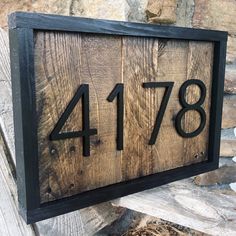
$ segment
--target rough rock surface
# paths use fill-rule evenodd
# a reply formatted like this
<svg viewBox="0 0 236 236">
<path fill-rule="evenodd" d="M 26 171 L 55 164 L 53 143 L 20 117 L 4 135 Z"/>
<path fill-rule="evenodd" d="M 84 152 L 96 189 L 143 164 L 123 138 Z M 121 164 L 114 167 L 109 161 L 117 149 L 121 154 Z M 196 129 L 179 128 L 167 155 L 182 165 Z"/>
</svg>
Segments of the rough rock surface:
<svg viewBox="0 0 236 236">
<path fill-rule="evenodd" d="M 236 182 L 236 163 L 234 163 L 231 159 L 227 158 L 224 159 L 227 159 L 225 163 L 218 169 L 217 170 L 202 174 L 195 177 L 194 181 L 197 185 L 204 186 L 219 184 L 229 184 L 233 182 Z"/>
<path fill-rule="evenodd" d="M 236 127 L 236 95 L 226 95 L 224 98 L 223 111 L 222 124 L 222 128 L 227 128 Z"/>
<path fill-rule="evenodd" d="M 226 66 L 225 82 L 225 87 L 224 89 L 226 93 L 231 94 L 236 94 L 236 68 L 232 67 L 231 69 L 229 65 L 227 68 Z"/>
<path fill-rule="evenodd" d="M 194 12 L 194 0 L 177 0 L 176 18 L 176 21 L 175 25 L 178 26 L 188 27 L 192 27 L 192 19 Z"/>
<path fill-rule="evenodd" d="M 147 6 L 146 11 L 147 17 L 149 22 L 164 23 L 170 24 L 171 23 L 175 23 L 176 21 L 176 6 L 177 8 L 176 0 L 164 0 L 166 1 L 160 0 L 149 0 Z"/>
<path fill-rule="evenodd" d="M 236 31 L 236 25 L 234 22 L 235 17 L 236 13 L 236 7 L 235 0 L 223 0 L 225 1 L 219 0 L 195 0 L 195 10 L 193 18 L 193 26 L 196 27 L 206 28 L 211 29 L 215 29 L 229 31 L 229 33 L 234 35 Z"/>
<path fill-rule="evenodd" d="M 105 0 L 107 1 L 101 0 L 75 0 L 70 2 L 72 2 L 70 9 L 70 15 L 79 15 L 89 17 L 94 17 L 102 19 L 123 20 L 127 20 L 127 18 L 129 11 L 129 6 L 127 2 L 128 1 L 120 0 L 115 0 L 117 1 L 111 0 Z"/>
<path fill-rule="evenodd" d="M 69 0 L 47 0 L 49 1 L 43 0 L 33 0 L 35 1 L 25 0 L 18 1 L 12 0 L 1 0 L 0 3 L 0 10 L 1 8 L 0 17 L 0 26 L 4 28 L 5 30 L 7 27 L 7 15 L 15 11 L 26 11 L 37 12 L 54 13 L 58 14 L 69 15 L 70 11 L 70 7 L 71 1 Z"/>
<path fill-rule="evenodd" d="M 232 128 L 230 129 L 223 129 L 221 132 L 221 137 L 220 154 L 222 156 L 229 157 L 236 156 L 236 128 Z"/>
<path fill-rule="evenodd" d="M 200 28 L 214 29 L 228 31 L 229 35 L 228 41 L 227 56 L 227 63 L 231 64 L 236 62 L 236 22 L 235 18 L 236 12 L 236 4 L 235 0 L 224 0 L 226 1 L 218 0 L 195 0 L 195 9 L 192 24 L 193 22 L 193 27 Z"/>
<path fill-rule="evenodd" d="M 228 65 L 235 64 L 236 64 L 236 33 L 235 31 L 234 35 L 230 35 L 230 34 L 228 35 L 227 50 L 227 54 L 226 61 Z"/>
</svg>

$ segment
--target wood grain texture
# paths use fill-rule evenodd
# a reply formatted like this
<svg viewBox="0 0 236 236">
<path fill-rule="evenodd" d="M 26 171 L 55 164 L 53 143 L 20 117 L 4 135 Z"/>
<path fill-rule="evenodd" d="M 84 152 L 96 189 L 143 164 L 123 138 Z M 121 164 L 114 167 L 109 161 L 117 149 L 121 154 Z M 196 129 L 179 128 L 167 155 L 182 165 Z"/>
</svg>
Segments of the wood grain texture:
<svg viewBox="0 0 236 236">
<path fill-rule="evenodd" d="M 109 202 L 82 209 L 81 210 L 66 214 L 36 223 L 35 228 L 39 233 L 40 236 L 54 236 L 58 235 L 62 236 L 66 235 L 73 236 L 92 236 L 96 234 L 100 230 L 110 224 L 114 221 L 121 217 L 125 210 L 126 209 L 119 208 L 112 206 L 110 202 Z"/>
<path fill-rule="evenodd" d="M 26 225 L 24 221 L 18 213 L 17 204 L 17 190 L 15 181 L 10 168 L 8 164 L 6 156 L 3 149 L 1 139 L 0 141 L 0 235 L 5 236 L 11 236 L 15 235 L 20 236 L 34 236 L 35 234 L 32 226 Z"/>
<path fill-rule="evenodd" d="M 5 140 L 9 150 L 14 163 L 16 163 L 15 156 L 14 134 L 13 119 L 12 96 L 11 85 L 10 62 L 10 58 L 9 45 L 8 36 L 7 32 L 0 28 L 0 83 L 0 98 L 1 96 L 0 103 L 0 126 Z"/>
<path fill-rule="evenodd" d="M 41 203 L 50 201 L 111 184 L 206 160 L 208 137 L 209 113 L 211 86 L 213 44 L 204 42 L 192 42 L 171 40 L 167 41 L 149 38 L 112 36 L 53 32 L 36 32 L 35 37 L 35 67 L 38 122 L 40 186 Z M 91 137 L 91 157 L 82 157 L 82 138 L 77 138 L 50 142 L 48 136 L 78 88 L 83 82 L 90 85 L 90 127 L 98 129 L 98 134 Z M 181 108 L 178 99 L 178 92 L 182 83 L 189 79 L 201 79 L 207 87 L 207 96 L 203 106 L 207 116 L 206 127 L 200 135 L 191 139 L 183 139 L 176 133 L 173 123 L 173 119 Z M 142 89 L 142 83 L 152 81 L 174 81 L 175 85 L 167 108 L 156 144 L 151 147 L 148 142 L 154 123 L 165 89 Z M 116 102 L 109 103 L 105 100 L 117 83 L 124 83 L 125 88 L 124 151 L 116 151 Z M 82 126 L 81 102 L 79 102 L 63 128 L 63 132 L 81 130 Z M 182 125 L 187 132 L 195 130 L 199 123 L 199 113 L 192 111 L 188 111 L 183 119 Z M 199 98 L 199 88 L 195 86 L 190 86 L 186 94 L 186 100 L 190 103 L 195 103 Z"/>
<path fill-rule="evenodd" d="M 38 101 L 39 127 L 39 134 L 40 176 L 42 200 L 46 201 L 74 194 L 79 188 L 82 192 L 91 188 L 95 188 L 101 183 L 110 184 L 117 181 L 116 176 L 119 176 L 120 154 L 115 152 L 116 146 L 115 140 L 110 137 L 115 137 L 116 129 L 116 114 L 111 109 L 115 110 L 116 104 L 107 102 L 108 91 L 111 91 L 120 78 L 121 70 L 120 64 L 121 54 L 120 48 L 121 40 L 115 40 L 115 37 L 100 37 L 60 34 L 61 33 L 49 34 L 39 33 L 36 40 L 35 59 Z M 91 137 L 91 157 L 84 158 L 82 155 L 82 142 L 81 138 L 50 142 L 47 138 L 50 132 L 73 96 L 78 87 L 83 83 L 88 83 L 90 86 L 90 128 L 98 128 L 98 135 Z M 81 102 L 80 101 L 69 118 L 63 130 L 64 131 L 70 131 L 81 130 Z M 47 193 L 50 187 L 52 193 Z M 73 178 L 68 178 L 68 174 Z"/>
<path fill-rule="evenodd" d="M 125 147 L 123 157 L 124 169 L 128 176 L 124 179 L 129 179 L 162 171 L 202 161 L 208 158 L 203 154 L 207 152 L 208 132 L 207 128 L 197 137 L 190 139 L 184 139 L 178 135 L 174 128 L 174 119 L 177 113 L 181 108 L 178 101 L 178 93 L 181 85 L 186 79 L 202 78 L 208 90 L 208 96 L 204 105 L 205 110 L 209 115 L 209 101 L 212 53 L 211 55 L 212 45 L 206 45 L 192 42 L 188 43 L 181 41 L 154 41 L 141 38 L 128 38 L 124 44 L 126 51 L 124 58 L 124 83 L 126 86 L 126 101 L 125 105 L 126 109 L 125 126 Z M 156 117 L 158 111 L 164 94 L 164 89 L 152 89 L 148 90 L 141 87 L 139 83 L 151 81 L 174 81 L 175 83 L 172 93 L 159 133 L 156 144 L 152 146 L 148 146 L 148 141 L 151 135 Z M 195 130 L 198 126 L 199 115 L 192 111 L 185 114 L 183 128 L 189 132 Z M 199 92 L 197 87 L 193 86 L 187 95 L 187 101 L 191 103 L 197 101 L 199 96 Z M 206 51 L 209 55 L 205 56 Z"/>
<path fill-rule="evenodd" d="M 161 187 L 121 198 L 114 202 L 115 204 L 153 215 L 186 226 L 213 234 L 223 235 L 222 234 L 234 235 L 235 233 L 235 196 L 227 196 L 222 189 L 200 188 L 195 186 L 191 179 L 180 181 Z M 109 218 L 111 208 L 100 205 L 98 209 L 96 206 L 87 212 L 86 209 L 57 217 L 34 224 L 34 227 L 37 231 L 37 235 L 51 236 L 58 235 L 87 235 L 93 235 L 97 230 L 110 223 Z M 1 186 L 1 196 L 6 196 L 6 204 L 11 207 L 7 211 L 7 215 L 13 220 L 15 205 L 12 195 L 16 200 L 16 187 L 10 173 L 8 166 L 4 164 L 6 156 L 0 156 L 0 173 L 6 178 L 9 185 L 4 182 Z M 0 113 L 1 127 L 3 123 L 6 128 L 4 132 L 4 136 L 6 140 L 14 140 L 14 133 L 9 131 L 13 124 L 4 119 L 4 113 Z M 8 225 L 9 229 L 3 228 L 6 226 L 0 228 L 4 232 L 14 232 L 10 235 L 22 235 L 13 229 L 16 224 L 20 229 L 24 236 L 28 234 L 21 229 L 27 226 L 15 223 Z M 10 83 L 5 82 L 0 85 L 1 91 L 6 91 L 1 98 L 10 97 L 11 101 Z M 0 46 L 0 54 L 4 59 L 9 61 L 9 53 L 3 56 L 1 51 L 6 49 Z M 8 42 L 7 33 L 1 31 L 0 37 L 4 37 L 5 42 Z M 9 189 L 7 186 L 14 190 L 9 194 L 5 195 L 4 189 Z M 8 111 L 6 103 L 2 103 L 1 108 Z M 8 77 L 0 77 L 10 82 L 10 72 Z M 191 203 L 189 198 L 198 200 Z M 10 147 L 14 147 L 14 143 L 8 143 Z M 93 226 L 93 221 L 97 227 L 96 230 Z M 13 122 L 12 116 L 9 116 L 11 121 Z M 202 210 L 208 209 L 201 214 Z M 15 150 L 10 150 L 12 154 Z M 0 222 L 1 225 L 6 222 Z M 8 69 L 10 65 L 6 65 Z M 1 70 L 0 76 L 3 74 Z M 8 49 L 8 44 L 5 45 Z M 3 201 L 0 201 L 0 206 Z M 204 206 L 202 208 L 202 201 Z M 11 211 L 13 208 L 13 214 Z"/>
<path fill-rule="evenodd" d="M 16 184 L 13 178 L 11 170 L 7 162 L 5 154 L 3 153 L 1 143 L 0 148 L 0 187 L 1 191 L 0 198 L 0 235 L 14 236 L 17 235 L 35 235 L 36 230 L 36 235 L 45 236 L 63 235 L 78 236 L 76 235 L 86 236 L 93 235 L 104 227 L 110 224 L 122 215 L 123 211 L 117 211 L 117 207 L 112 207 L 110 203 L 101 204 L 68 214 L 66 214 L 33 224 L 32 227 L 26 225 L 25 223 L 18 213 L 17 206 L 17 195 Z M 12 97 L 11 89 L 10 62 L 8 35 L 4 30 L 0 29 L 0 90 L 1 97 L 0 102 L 0 128 L 4 137 L 5 143 L 9 152 L 12 163 L 13 172 L 15 172 L 15 168 L 14 164 L 16 159 L 15 154 L 13 122 Z"/>
<path fill-rule="evenodd" d="M 113 204 L 131 209 L 140 212 L 185 226 L 192 228 L 211 235 L 221 236 L 222 235 L 236 235 L 236 213 L 235 209 L 236 201 L 235 193 L 232 191 L 227 191 L 222 188 L 207 188 L 196 186 L 191 178 L 179 181 L 163 186 L 134 194 L 120 198 L 113 202 Z"/>
</svg>

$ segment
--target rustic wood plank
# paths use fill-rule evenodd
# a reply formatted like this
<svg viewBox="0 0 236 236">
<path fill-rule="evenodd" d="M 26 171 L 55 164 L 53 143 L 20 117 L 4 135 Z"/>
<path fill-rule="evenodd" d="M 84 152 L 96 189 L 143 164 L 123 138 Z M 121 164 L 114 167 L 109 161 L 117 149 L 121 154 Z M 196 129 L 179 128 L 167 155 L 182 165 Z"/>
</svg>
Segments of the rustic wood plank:
<svg viewBox="0 0 236 236">
<path fill-rule="evenodd" d="M 206 160 L 209 120 L 209 109 L 211 90 L 212 61 L 213 55 L 213 44 L 205 42 L 169 41 L 139 37 L 130 37 L 54 32 L 37 32 L 35 36 L 35 61 L 36 91 L 38 122 L 40 187 L 41 203 L 73 195 L 82 192 L 115 183 Z M 90 84 L 90 127 L 98 129 L 98 134 L 91 136 L 91 157 L 84 157 L 82 153 L 82 139 L 78 138 L 55 141 L 50 141 L 48 137 L 68 104 L 81 84 Z M 198 78 L 204 81 L 207 89 L 207 96 L 203 106 L 207 116 L 206 126 L 203 132 L 198 136 L 188 140 L 178 135 L 173 125 L 173 118 L 181 108 L 178 96 L 180 86 L 184 81 Z M 169 102 L 156 144 L 151 146 L 148 143 L 164 93 L 164 89 L 143 89 L 142 83 L 152 81 L 175 81 L 175 85 Z M 125 98 L 124 151 L 116 151 L 116 102 L 110 103 L 105 100 L 114 87 L 118 82 L 123 82 Z M 63 128 L 65 132 L 82 130 L 82 120 L 81 103 L 78 103 Z M 195 130 L 199 124 L 199 113 L 190 110 L 184 115 L 182 125 L 187 132 Z M 198 86 L 190 86 L 186 94 L 186 100 L 190 103 L 196 103 L 200 95 Z M 166 147 L 172 142 L 172 147 L 166 151 Z M 185 152 L 187 146 L 191 146 L 190 151 Z"/>
<path fill-rule="evenodd" d="M 116 129 L 116 113 L 110 111 L 115 110 L 116 103 L 108 103 L 106 99 L 110 92 L 119 81 L 121 72 L 120 61 L 121 53 L 120 49 L 121 41 L 116 37 L 110 37 L 87 35 L 81 36 L 77 34 L 53 33 L 38 33 L 36 37 L 35 60 L 36 70 L 36 88 L 39 122 L 38 130 L 39 134 L 39 155 L 40 159 L 39 163 L 41 190 L 41 201 L 43 202 L 67 196 L 98 187 L 102 185 L 107 185 L 115 182 L 119 173 L 120 154 L 116 152 L 116 144 L 115 139 L 110 139 L 111 135 L 115 137 Z M 90 84 L 90 128 L 98 128 L 98 134 L 91 137 L 91 157 L 83 157 L 82 152 L 82 139 L 78 138 L 52 142 L 47 138 L 67 105 L 74 95 L 78 87 L 83 83 Z M 74 131 L 82 129 L 82 122 L 81 101 L 72 112 L 62 131 Z M 49 188 L 52 193 L 47 193 Z"/>
<path fill-rule="evenodd" d="M 112 207 L 110 203 L 105 203 L 68 214 L 63 215 L 39 222 L 32 225 L 37 232 L 37 235 L 51 236 L 54 235 L 86 235 L 92 235 L 107 225 L 108 225 L 122 215 L 122 211 L 117 211 L 117 208 Z M 15 161 L 15 149 L 14 142 L 13 119 L 12 102 L 10 69 L 10 61 L 8 37 L 7 32 L 0 29 L 0 79 L 0 92 L 1 96 L 0 105 L 0 125 L 9 151 L 14 165 Z M 4 197 L 4 201 L 10 201 L 11 207 L 14 211 L 9 212 L 7 216 L 11 214 L 12 220 L 14 220 L 13 215 L 17 215 L 17 207 L 11 204 L 16 203 L 12 199 L 17 199 L 16 187 L 13 183 L 11 178 L 12 188 L 10 198 L 6 194 L 0 195 Z M 30 235 L 23 231 L 23 229 L 28 227 L 18 214 L 19 227 L 23 235 Z M 7 228 L 3 229 L 0 225 L 0 235 L 6 235 L 1 233 L 1 230 L 9 230 L 10 235 L 21 235 L 16 233 L 9 228 L 13 226 L 6 224 Z M 6 177 L 8 172 L 7 173 L 0 163 L 0 170 Z M 5 186 L 1 182 L 0 186 L 2 191 L 9 187 Z M 0 224 L 4 221 L 0 220 Z M 1 156 L 0 161 L 3 161 Z"/>
<path fill-rule="evenodd" d="M 0 103 L 0 126 L 9 150 L 13 159 L 14 163 L 16 163 L 15 160 L 15 154 L 14 135 L 13 118 L 12 99 L 11 84 L 10 67 L 9 46 L 7 32 L 0 28 L 0 83 L 0 98 L 1 96 Z"/>
<path fill-rule="evenodd" d="M 209 139 L 210 111 L 211 99 L 211 86 L 210 78 L 212 78 L 213 56 L 214 44 L 210 43 L 207 44 L 202 42 L 200 43 L 194 42 L 190 42 L 189 46 L 187 66 L 187 79 L 201 79 L 204 83 L 206 87 L 206 96 L 205 101 L 201 107 L 203 107 L 206 113 L 206 125 L 204 129 L 201 134 L 193 138 L 184 140 L 183 150 L 187 150 L 184 153 L 185 159 L 190 156 L 190 161 L 188 158 L 186 161 L 188 164 L 191 160 L 191 157 L 195 157 L 196 161 L 203 160 L 207 160 L 207 156 Z M 184 121 L 184 126 L 186 130 L 190 131 L 196 130 L 199 126 L 201 121 L 199 113 L 195 111 L 190 111 L 186 113 L 183 119 Z M 195 104 L 199 100 L 200 96 L 200 91 L 199 87 L 195 86 L 190 86 L 187 90 L 186 95 L 186 99 L 189 104 Z"/>
<path fill-rule="evenodd" d="M 181 85 L 186 79 L 202 78 L 206 86 L 208 91 L 204 108 L 207 114 L 209 114 L 210 79 L 211 75 L 212 57 L 212 44 L 202 44 L 192 42 L 189 44 L 183 41 L 158 41 L 152 39 L 148 40 L 141 38 L 125 38 L 124 43 L 123 55 L 124 59 L 124 73 L 123 77 L 126 88 L 125 92 L 126 96 L 125 105 L 126 109 L 125 126 L 125 139 L 126 143 L 122 158 L 123 168 L 127 174 L 126 178 L 132 178 L 154 173 L 165 170 L 202 161 L 206 159 L 208 136 L 209 115 L 207 118 L 206 128 L 199 136 L 195 137 L 190 140 L 184 139 L 177 134 L 173 127 L 173 118 L 181 108 L 178 101 L 178 93 Z M 155 145 L 149 147 L 148 143 L 164 93 L 164 89 L 154 89 L 146 90 L 140 87 L 140 82 L 163 81 L 175 81 L 175 85 L 159 132 L 158 138 Z M 189 132 L 196 129 L 198 126 L 199 115 L 194 112 L 188 112 L 184 117 L 184 129 Z M 193 103 L 197 101 L 199 97 L 199 89 L 195 86 L 191 86 L 187 93 L 186 98 L 189 103 Z M 196 67 L 201 68 L 198 73 Z M 186 149 L 185 146 L 191 146 L 191 148 Z M 171 148 L 166 148 L 171 144 Z M 185 150 L 190 150 L 186 154 Z M 158 58 L 154 55 L 159 55 Z"/>
<path fill-rule="evenodd" d="M 82 236 L 91 236 L 106 226 L 110 224 L 122 215 L 125 209 L 116 209 L 118 208 L 113 206 L 108 202 L 89 207 L 81 210 L 66 214 L 36 223 L 35 228 L 39 233 L 39 235 L 48 236 L 60 235 L 65 236 L 63 235 Z"/>
<path fill-rule="evenodd" d="M 120 198 L 113 203 L 116 205 L 121 206 L 169 221 L 207 233 L 211 235 L 236 235 L 236 213 L 235 209 L 236 201 L 236 194 L 230 190 L 227 196 L 223 190 L 200 187 L 193 184 L 192 179 L 188 179 L 179 181 L 160 187 Z"/>
<path fill-rule="evenodd" d="M 18 213 L 17 204 L 17 190 L 15 181 L 13 177 L 10 169 L 3 149 L 1 139 L 0 141 L 0 235 L 5 236 L 11 236 L 15 235 L 20 236 L 34 236 L 35 234 L 34 230 L 32 226 L 26 225 L 24 221 Z"/>
</svg>

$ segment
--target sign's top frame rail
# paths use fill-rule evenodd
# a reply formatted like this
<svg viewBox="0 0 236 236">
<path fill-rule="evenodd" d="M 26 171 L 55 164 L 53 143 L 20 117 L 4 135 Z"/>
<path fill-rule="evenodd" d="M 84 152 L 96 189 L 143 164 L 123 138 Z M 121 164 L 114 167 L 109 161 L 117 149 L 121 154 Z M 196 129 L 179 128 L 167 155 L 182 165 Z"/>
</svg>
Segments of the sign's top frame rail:
<svg viewBox="0 0 236 236">
<path fill-rule="evenodd" d="M 217 42 L 222 41 L 227 41 L 228 32 L 222 31 L 202 29 L 187 28 L 172 26 L 167 26 L 152 24 L 139 23 L 119 21 L 96 19 L 79 17 L 48 14 L 37 13 L 23 12 L 14 12 L 9 15 L 8 19 L 9 29 L 21 28 L 25 28 L 39 30 L 54 30 L 72 32 L 97 33 L 105 34 L 134 36 L 149 37 L 167 38 L 188 40 L 207 41 Z"/>
</svg>

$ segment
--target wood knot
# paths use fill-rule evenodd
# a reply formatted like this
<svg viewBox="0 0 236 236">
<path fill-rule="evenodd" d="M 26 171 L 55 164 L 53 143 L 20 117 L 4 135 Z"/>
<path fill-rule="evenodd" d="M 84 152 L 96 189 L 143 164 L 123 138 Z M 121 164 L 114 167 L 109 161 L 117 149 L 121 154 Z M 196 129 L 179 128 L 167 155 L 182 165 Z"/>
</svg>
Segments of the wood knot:
<svg viewBox="0 0 236 236">
<path fill-rule="evenodd" d="M 52 191 L 52 190 L 49 186 L 47 189 L 47 193 L 49 193 L 49 195 Z"/>
<path fill-rule="evenodd" d="M 75 146 L 71 146 L 69 149 L 70 152 L 73 153 L 76 151 L 76 147 Z"/>
<path fill-rule="evenodd" d="M 199 158 L 199 154 L 197 154 L 193 157 L 196 159 Z"/>
<path fill-rule="evenodd" d="M 91 139 L 91 141 L 92 145 L 97 146 L 98 146 L 102 143 L 101 139 L 97 139 L 92 141 Z"/>
</svg>

